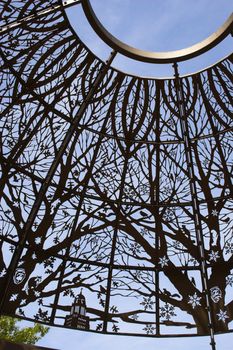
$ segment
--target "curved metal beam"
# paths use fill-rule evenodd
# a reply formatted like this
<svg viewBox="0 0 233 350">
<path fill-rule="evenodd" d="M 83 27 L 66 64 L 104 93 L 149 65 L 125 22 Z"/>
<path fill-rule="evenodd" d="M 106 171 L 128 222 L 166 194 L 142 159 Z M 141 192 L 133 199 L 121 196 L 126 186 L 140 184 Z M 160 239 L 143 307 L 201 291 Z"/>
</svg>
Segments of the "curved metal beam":
<svg viewBox="0 0 233 350">
<path fill-rule="evenodd" d="M 115 50 L 124 55 L 128 57 L 139 61 L 151 63 L 171 63 L 188 60 L 189 59 L 197 56 L 205 52 L 214 47 L 226 37 L 233 31 L 233 12 L 229 17 L 223 25 L 214 33 L 208 37 L 204 40 L 192 46 L 188 47 L 184 49 L 174 51 L 160 52 L 145 51 L 130 46 L 119 40 L 110 33 L 108 31 L 101 23 L 97 17 L 95 13 L 89 0 L 84 0 L 86 1 L 82 1 L 82 6 L 86 16 L 90 24 L 95 31 L 105 43 Z"/>
</svg>

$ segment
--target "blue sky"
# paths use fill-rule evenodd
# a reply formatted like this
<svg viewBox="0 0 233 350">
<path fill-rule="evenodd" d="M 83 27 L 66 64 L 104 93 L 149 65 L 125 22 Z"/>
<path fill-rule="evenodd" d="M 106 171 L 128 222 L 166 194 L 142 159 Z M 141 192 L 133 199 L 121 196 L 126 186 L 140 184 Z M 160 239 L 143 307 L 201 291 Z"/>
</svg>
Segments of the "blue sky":
<svg viewBox="0 0 233 350">
<path fill-rule="evenodd" d="M 134 46 L 144 49 L 157 51 L 162 50 L 170 50 L 191 45 L 211 34 L 225 21 L 232 11 L 233 5 L 231 0 L 134 0 L 91 0 L 97 14 L 108 30 L 120 39 Z M 150 339 L 134 337 L 107 336 L 53 327 L 40 343 L 40 345 L 63 350 L 77 349 L 82 350 L 92 349 L 111 350 L 121 349 L 134 350 L 148 349 L 181 350 L 208 349 L 209 337 L 157 339 Z M 103 59 L 107 58 L 109 50 L 105 45 L 98 40 L 84 19 L 79 5 L 67 11 L 72 24 L 77 30 L 81 38 L 88 44 L 91 49 Z M 172 75 L 170 66 L 164 67 L 138 63 L 120 56 L 114 64 L 120 69 L 141 75 L 155 76 Z M 193 62 L 182 64 L 181 72 L 194 71 L 212 63 L 227 55 L 232 47 L 228 39 L 225 44 L 208 54 Z M 218 350 L 232 350 L 232 334 L 216 336 Z"/>
<path fill-rule="evenodd" d="M 81 331 L 62 329 L 53 327 L 45 337 L 37 344 L 40 345 L 62 350 L 92 350 L 96 349 L 107 350 L 162 350 L 206 350 L 210 349 L 209 344 L 209 337 L 181 338 L 168 338 L 152 339 L 133 337 L 103 335 L 90 333 L 86 333 Z M 222 350 L 232 350 L 232 334 L 216 336 L 217 349 Z"/>
</svg>

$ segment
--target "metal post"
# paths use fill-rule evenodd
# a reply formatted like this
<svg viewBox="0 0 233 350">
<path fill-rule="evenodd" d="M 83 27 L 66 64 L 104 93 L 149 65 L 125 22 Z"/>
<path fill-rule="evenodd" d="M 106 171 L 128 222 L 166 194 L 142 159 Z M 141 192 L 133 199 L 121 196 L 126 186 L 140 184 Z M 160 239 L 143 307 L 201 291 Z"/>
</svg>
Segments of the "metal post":
<svg viewBox="0 0 233 350">
<path fill-rule="evenodd" d="M 160 105 L 161 85 L 157 83 L 156 102 L 157 100 L 156 115 L 156 167 L 155 186 L 155 190 L 154 197 L 153 201 L 155 206 L 154 210 L 155 214 L 155 217 L 160 218 L 159 208 L 160 198 L 160 176 L 161 168 L 160 159 L 161 151 L 160 126 L 161 122 Z M 160 220 L 159 224 L 155 221 L 155 242 L 156 258 L 155 265 L 156 263 L 155 276 L 155 292 L 156 318 L 155 320 L 156 324 L 156 335 L 160 336 L 160 300 L 159 296 L 160 290 L 160 272 L 158 271 L 159 261 L 160 236 L 161 228 L 157 226 L 162 224 Z M 152 186 L 153 190 L 154 193 L 154 186 Z M 151 196 L 153 199 L 152 193 Z"/>
<path fill-rule="evenodd" d="M 201 270 L 202 282 L 205 296 L 207 315 L 210 332 L 210 337 L 211 341 L 210 343 L 212 350 L 216 350 L 216 346 L 214 334 L 213 314 L 211 308 L 211 302 L 208 285 L 207 268 L 205 258 L 205 252 L 203 236 L 201 219 L 200 218 L 200 212 L 197 193 L 194 171 L 193 159 L 192 158 L 191 144 L 189 136 L 187 119 L 184 94 L 183 88 L 180 77 L 179 78 L 178 64 L 174 62 L 173 66 L 175 74 L 175 85 L 177 97 L 178 107 L 180 116 L 181 124 L 181 129 L 183 137 L 186 157 L 192 197 L 192 203 L 194 218 L 197 240 L 201 261 Z"/>
<path fill-rule="evenodd" d="M 53 162 L 41 187 L 39 191 L 38 196 L 32 208 L 27 221 L 23 230 L 23 235 L 14 253 L 10 264 L 8 268 L 8 272 L 5 283 L 5 286 L 2 290 L 0 296 L 0 314 L 1 314 L 7 297 L 9 288 L 12 280 L 13 275 L 18 263 L 26 242 L 39 209 L 42 202 L 45 194 L 49 186 L 54 174 L 65 151 L 73 135 L 77 130 L 78 124 L 86 110 L 99 85 L 116 55 L 116 51 L 112 51 L 110 55 L 108 60 L 102 66 L 96 79 L 82 104 L 69 129 L 68 130 L 59 150 L 56 157 Z"/>
</svg>

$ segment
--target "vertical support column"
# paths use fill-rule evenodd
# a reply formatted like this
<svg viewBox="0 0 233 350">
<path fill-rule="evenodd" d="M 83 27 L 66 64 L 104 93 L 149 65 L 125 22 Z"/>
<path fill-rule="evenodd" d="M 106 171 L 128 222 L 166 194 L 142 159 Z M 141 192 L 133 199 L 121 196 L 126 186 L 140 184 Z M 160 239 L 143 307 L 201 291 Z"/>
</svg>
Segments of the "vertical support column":
<svg viewBox="0 0 233 350">
<path fill-rule="evenodd" d="M 194 167 L 192 158 L 191 143 L 189 136 L 188 126 L 187 119 L 184 94 L 183 88 L 180 77 L 179 78 L 178 64 L 174 62 L 173 66 L 175 75 L 175 85 L 177 97 L 178 107 L 180 116 L 182 136 L 183 136 L 186 157 L 189 177 L 192 200 L 193 213 L 198 246 L 200 255 L 201 263 L 201 271 L 202 281 L 205 297 L 206 304 L 206 308 L 210 333 L 210 337 L 211 341 L 210 343 L 212 350 L 216 350 L 216 346 L 214 334 L 213 314 L 211 308 L 211 300 L 208 285 L 208 281 L 207 268 L 205 258 L 205 253 L 203 236 L 202 227 L 200 216 L 200 212 L 196 186 L 194 172 Z"/>
<path fill-rule="evenodd" d="M 32 226 L 36 218 L 39 209 L 42 203 L 43 199 L 55 173 L 62 157 L 63 156 L 72 137 L 76 131 L 80 120 L 85 112 L 99 85 L 116 55 L 116 51 L 112 51 L 107 61 L 102 66 L 98 74 L 96 79 L 82 104 L 81 104 L 80 108 L 68 130 L 65 137 L 55 158 L 39 191 L 37 199 L 36 199 L 29 215 L 26 223 L 23 229 L 23 234 L 21 239 L 14 253 L 9 266 L 4 288 L 0 292 L 0 314 L 1 314 L 6 300 L 12 279 L 15 270 L 17 266 L 24 248 L 27 241 L 28 236 L 30 235 Z"/>
<path fill-rule="evenodd" d="M 159 211 L 160 209 L 159 205 L 160 201 L 160 147 L 161 140 L 160 139 L 160 121 L 161 117 L 160 112 L 160 101 L 161 87 L 161 83 L 158 83 L 156 87 L 156 101 L 157 105 L 156 110 L 156 166 L 155 189 L 155 193 L 151 193 L 151 197 L 155 199 L 154 203 L 155 207 L 154 211 L 155 213 L 155 218 L 157 218 L 157 221 L 155 224 L 155 248 L 156 252 L 155 263 L 156 264 L 155 277 L 156 311 L 156 315 L 155 319 L 156 323 L 156 335 L 159 336 L 160 334 L 160 300 L 159 296 L 160 290 L 160 272 L 158 271 L 159 261 L 160 234 L 160 230 L 161 222 L 158 222 L 160 219 L 160 215 Z M 154 186 L 151 187 L 154 189 Z"/>
</svg>

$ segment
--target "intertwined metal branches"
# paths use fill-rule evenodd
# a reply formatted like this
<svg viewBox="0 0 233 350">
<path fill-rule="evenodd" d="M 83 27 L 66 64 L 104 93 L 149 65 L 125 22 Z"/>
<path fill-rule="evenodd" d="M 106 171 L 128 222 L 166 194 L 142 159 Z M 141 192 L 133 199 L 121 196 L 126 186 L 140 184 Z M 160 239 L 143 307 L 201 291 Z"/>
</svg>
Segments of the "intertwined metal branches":
<svg viewBox="0 0 233 350">
<path fill-rule="evenodd" d="M 90 331 L 148 335 L 209 334 L 209 328 L 205 294 L 209 293 L 214 332 L 226 332 L 232 330 L 233 310 L 232 288 L 233 284 L 232 182 L 232 55 L 206 71 L 181 79 L 187 129 L 184 134 L 175 79 L 146 79 L 130 76 L 114 70 L 94 56 L 71 30 L 62 9 L 58 9 L 6 31 L 1 36 L 1 89 L 0 150 L 1 164 L 0 283 L 3 303 L 1 312 L 56 325 L 64 325 L 65 316 L 70 313 L 72 303 L 81 289 L 86 298 L 87 314 L 90 318 Z M 60 1 L 22 1 L 1 1 L 3 26 L 60 3 Z M 197 227 L 196 211 L 201 223 L 203 251 L 201 256 Z M 203 255 L 206 264 L 208 291 L 203 287 Z"/>
</svg>

